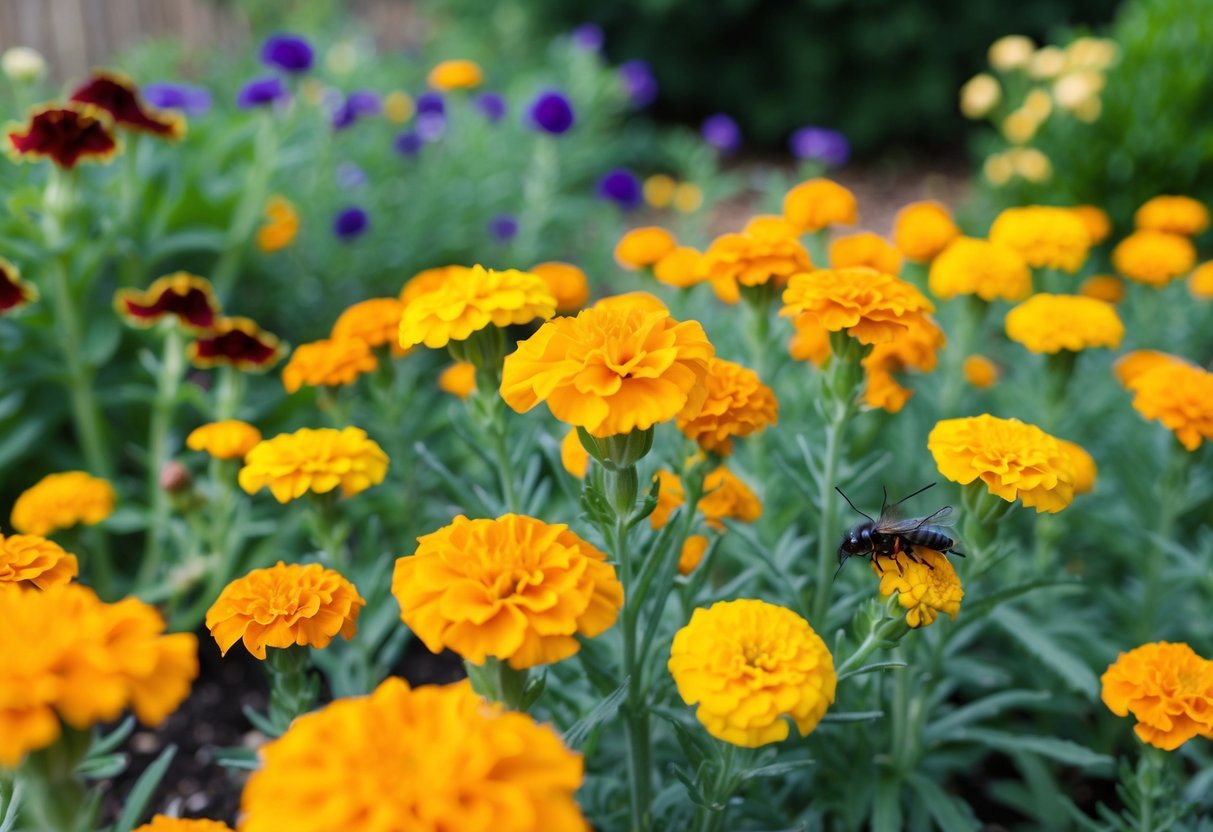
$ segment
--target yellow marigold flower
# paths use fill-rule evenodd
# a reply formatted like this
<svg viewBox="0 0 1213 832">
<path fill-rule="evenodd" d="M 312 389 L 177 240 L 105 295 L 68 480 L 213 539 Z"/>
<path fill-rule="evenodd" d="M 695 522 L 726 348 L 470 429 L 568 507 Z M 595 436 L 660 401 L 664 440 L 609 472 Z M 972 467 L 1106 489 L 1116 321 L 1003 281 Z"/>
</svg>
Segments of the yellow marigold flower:
<svg viewBox="0 0 1213 832">
<path fill-rule="evenodd" d="M 590 296 L 589 282 L 583 270 L 576 266 L 568 263 L 553 261 L 538 264 L 531 269 L 531 273 L 536 274 L 544 280 L 555 297 L 557 313 L 575 312 L 585 306 Z"/>
<path fill-rule="evenodd" d="M 738 477 L 722 465 L 707 474 L 704 481 L 704 492 L 696 507 L 709 527 L 719 532 L 727 530 L 722 520 L 733 519 L 748 523 L 756 521 L 762 515 L 762 506 L 756 494 Z M 668 522 L 671 514 L 687 500 L 680 478 L 666 470 L 660 470 L 656 477 L 659 484 L 658 503 L 649 520 L 654 529 L 660 529 Z"/>
<path fill-rule="evenodd" d="M 1213 438 L 1213 373 L 1179 360 L 1164 360 L 1131 380 L 1127 385 L 1134 394 L 1133 407 L 1147 419 L 1156 419 L 1173 432 L 1188 451 L 1196 451 L 1204 440 Z"/>
<path fill-rule="evenodd" d="M 687 214 L 695 212 L 702 206 L 704 198 L 702 189 L 698 185 L 688 182 L 682 182 L 676 188 L 673 199 L 674 209 L 681 213 Z"/>
<path fill-rule="evenodd" d="M 577 429 L 573 428 L 566 433 L 560 445 L 560 457 L 562 465 L 568 473 L 579 479 L 583 479 L 588 471 L 590 459 L 589 453 L 585 449 L 581 442 Z"/>
<path fill-rule="evenodd" d="M 687 246 L 679 246 L 664 256 L 653 265 L 653 275 L 659 282 L 679 288 L 685 288 L 701 282 L 705 276 L 701 268 L 703 256 L 698 250 Z"/>
<path fill-rule="evenodd" d="M 337 700 L 319 711 L 299 717 L 283 736 L 260 749 L 263 764 L 250 778 L 242 796 L 242 832 L 333 832 L 338 829 L 365 832 L 489 832 L 590 832 L 573 796 L 584 778 L 581 756 L 566 749 L 554 729 L 537 723 L 529 716 L 480 699 L 466 682 L 412 689 L 401 679 L 389 678 L 371 696 Z"/>
<path fill-rule="evenodd" d="M 262 438 L 260 431 L 252 425 L 239 420 L 230 419 L 203 425 L 193 430 L 186 438 L 186 445 L 190 450 L 206 452 L 214 458 L 226 460 L 243 458 Z"/>
<path fill-rule="evenodd" d="M 586 309 L 575 317 L 550 320 L 505 359 L 500 394 L 513 410 L 524 413 L 545 400 L 554 416 L 567 424 L 585 428 L 592 436 L 603 437 L 647 429 L 653 425 L 699 411 L 708 393 L 704 380 L 714 350 L 698 321 L 678 322 L 665 313 L 630 306 Z"/>
<path fill-rule="evenodd" d="M 1040 126 L 1042 120 L 1022 107 L 1007 115 L 1000 126 L 1006 140 L 1015 145 L 1023 145 L 1030 141 L 1035 135 Z M 1003 157 L 1013 171 L 1014 166 L 1010 155 L 1004 155 Z"/>
<path fill-rule="evenodd" d="M 461 399 L 466 399 L 476 391 L 476 374 L 475 367 L 471 362 L 459 361 L 450 365 L 441 372 L 438 378 L 438 388 Z"/>
<path fill-rule="evenodd" d="M 1056 79 L 1052 86 L 1052 95 L 1058 106 L 1066 110 L 1074 111 L 1083 107 L 1086 102 L 1099 95 L 1105 83 L 1105 79 L 1102 73 L 1090 70 L 1081 69 L 1067 72 Z"/>
<path fill-rule="evenodd" d="M 1057 512 L 1069 505 L 1073 498 L 1075 475 L 1068 456 L 1058 440 L 1035 426 L 1013 419 L 1003 419 L 984 414 L 976 417 L 950 419 L 939 421 L 928 436 L 928 446 L 942 475 L 949 480 L 966 485 L 979 479 L 991 493 L 1010 503 L 1020 499 L 1024 506 L 1036 507 L 1037 512 Z"/>
<path fill-rule="evenodd" d="M 1203 300 L 1213 298 L 1213 261 L 1209 261 L 1200 265 L 1193 271 L 1188 280 L 1188 291 L 1195 298 Z"/>
<path fill-rule="evenodd" d="M 999 368 L 992 360 L 980 355 L 970 355 L 964 361 L 962 369 L 966 382 L 978 389 L 986 389 L 993 386 L 1002 374 Z"/>
<path fill-rule="evenodd" d="M 1014 165 L 1008 153 L 993 153 L 983 163 L 982 172 L 986 180 L 996 187 L 1000 187 L 1008 183 L 1015 174 Z"/>
<path fill-rule="evenodd" d="M 412 97 L 406 92 L 398 90 L 389 93 L 384 97 L 383 106 L 383 111 L 386 118 L 393 123 L 403 123 L 408 121 L 413 115 L 415 111 L 415 103 Z"/>
<path fill-rule="evenodd" d="M 838 238 L 832 241 L 829 248 L 830 263 L 833 268 L 866 267 L 889 274 L 898 275 L 902 265 L 902 258 L 899 251 L 878 235 L 870 232 L 861 233 Z"/>
<path fill-rule="evenodd" d="M 1101 700 L 1115 715 L 1132 716 L 1138 721 L 1133 730 L 1142 741 L 1167 751 L 1174 750 L 1197 735 L 1213 739 L 1213 663 L 1201 657 L 1186 643 L 1155 642 L 1146 644 L 1118 656 L 1101 677 Z"/>
<path fill-rule="evenodd" d="M 1030 182 L 1039 183 L 1046 182 L 1051 178 L 1053 170 L 1052 165 L 1048 157 L 1038 149 L 1030 147 L 1016 147 L 1006 151 L 1016 174 Z"/>
<path fill-rule="evenodd" d="M 269 198 L 265 208 L 266 223 L 259 228 L 257 234 L 257 244 L 260 250 L 266 253 L 272 253 L 287 247 L 293 242 L 299 230 L 300 220 L 294 205 L 282 195 L 274 195 Z"/>
<path fill-rule="evenodd" d="M 663 228 L 655 226 L 648 226 L 629 230 L 618 242 L 614 251 L 615 260 L 621 266 L 630 270 L 636 270 L 651 266 L 677 248 L 677 242 L 673 234 Z"/>
<path fill-rule="evenodd" d="M 1137 230 L 1117 244 L 1112 253 L 1112 263 L 1117 272 L 1135 281 L 1154 286 L 1162 286 L 1190 272 L 1196 266 L 1197 252 L 1190 239 L 1182 235 L 1152 230 Z"/>
<path fill-rule="evenodd" d="M 352 583 L 337 572 L 316 563 L 305 565 L 279 563 L 274 567 L 257 569 L 227 585 L 207 612 L 205 623 L 224 656 L 239 640 L 256 659 L 266 660 L 266 647 L 282 649 L 297 645 L 324 649 L 338 634 L 349 641 L 357 633 L 357 619 L 365 603 Z"/>
<path fill-rule="evenodd" d="M 928 316 L 923 316 L 921 323 L 913 327 L 890 342 L 877 344 L 861 362 L 867 374 L 863 401 L 869 408 L 886 410 L 891 413 L 899 412 L 912 395 L 912 391 L 900 385 L 893 374 L 913 369 L 928 373 L 937 366 L 938 351 L 946 345 L 946 338 L 941 328 Z"/>
<path fill-rule="evenodd" d="M 133 832 L 234 832 L 227 824 L 217 821 L 202 819 L 186 819 L 169 817 L 164 815 L 155 815 L 150 822 L 136 828 Z"/>
<path fill-rule="evenodd" d="M 342 312 L 332 327 L 330 338 L 335 341 L 354 339 L 364 341 L 371 349 L 390 344 L 392 354 L 399 357 L 407 352 L 400 346 L 398 339 L 399 324 L 403 315 L 404 304 L 396 298 L 373 298 L 354 304 Z"/>
<path fill-rule="evenodd" d="M 1188 364 L 1182 359 L 1164 352 L 1152 350 L 1136 350 L 1123 355 L 1114 363 L 1114 371 L 1121 384 L 1128 390 L 1133 390 L 1136 383 L 1145 373 L 1162 365 L 1171 363 L 1180 364 Z"/>
<path fill-rule="evenodd" d="M 894 221 L 893 236 L 895 246 L 910 261 L 920 263 L 930 263 L 961 234 L 948 210 L 943 204 L 932 201 L 922 201 L 908 204 L 899 210 Z"/>
<path fill-rule="evenodd" d="M 758 600 L 723 601 L 694 611 L 690 622 L 675 634 L 668 666 L 683 700 L 689 705 L 699 704 L 695 715 L 713 737 L 741 747 L 756 747 L 785 739 L 789 733 L 788 719 L 795 724 L 800 735 L 807 736 L 817 725 L 834 700 L 837 678 L 831 653 L 806 620 L 790 610 Z"/>
<path fill-rule="evenodd" d="M 690 535 L 685 541 L 681 550 L 677 567 L 679 574 L 685 576 L 691 574 L 702 561 L 709 544 L 708 538 L 702 535 Z"/>
<path fill-rule="evenodd" d="M 1025 67 L 1036 50 L 1035 45 L 1031 39 L 1022 35 L 1007 35 L 994 42 L 989 49 L 988 57 L 991 67 L 1000 72 L 1007 72 Z"/>
<path fill-rule="evenodd" d="M 409 279 L 402 288 L 399 297 L 400 301 L 407 306 L 422 295 L 435 291 L 444 287 L 453 275 L 464 272 L 469 271 L 468 267 L 453 265 L 422 270 Z"/>
<path fill-rule="evenodd" d="M 353 384 L 361 374 L 374 371 L 378 366 L 378 360 L 367 342 L 356 338 L 342 339 L 324 339 L 301 345 L 294 350 L 282 373 L 283 385 L 288 393 L 294 393 L 304 386 L 340 386 Z"/>
<path fill-rule="evenodd" d="M 995 220 L 989 234 L 990 241 L 1013 248 L 1034 268 L 1051 268 L 1073 273 L 1078 271 L 1086 260 L 1091 242 L 1085 225 L 1070 209 L 1047 206 L 1028 206 L 1005 209 Z"/>
<path fill-rule="evenodd" d="M 851 191 L 831 180 L 820 178 L 801 183 L 789 191 L 783 202 L 784 216 L 797 232 L 814 232 L 833 225 L 855 225 L 858 220 L 857 202 Z"/>
<path fill-rule="evenodd" d="M 1098 471 L 1094 458 L 1083 448 L 1077 444 L 1063 439 L 1058 439 L 1059 444 L 1069 457 L 1075 474 L 1075 481 L 1074 488 L 1075 494 L 1088 493 L 1092 491 L 1094 487 Z"/>
<path fill-rule="evenodd" d="M 761 431 L 778 421 L 778 404 L 773 390 L 762 382 L 755 372 L 736 363 L 713 357 L 709 359 L 706 380 L 707 396 L 698 414 L 691 416 L 684 414 L 679 416 L 677 422 L 679 429 L 706 450 L 724 456 L 731 454 L 733 447 L 732 439 Z"/>
<path fill-rule="evenodd" d="M 594 637 L 613 626 L 623 602 L 623 588 L 605 554 L 561 524 L 548 524 L 528 516 L 508 514 L 494 520 L 456 517 L 450 525 L 419 538 L 415 554 L 397 560 L 391 588 L 400 604 L 403 620 L 434 654 L 448 648 L 477 665 L 491 657 L 506 661 L 516 670 L 556 662 L 575 654 L 580 646 L 575 635 Z"/>
<path fill-rule="evenodd" d="M 1066 49 L 1066 57 L 1069 66 L 1098 69 L 1105 69 L 1114 64 L 1119 53 L 1119 46 L 1114 40 L 1084 36 L 1073 40 Z"/>
<path fill-rule="evenodd" d="M 960 580 L 950 560 L 943 553 L 915 546 L 913 559 L 903 552 L 895 556 L 874 556 L 871 561 L 871 567 L 880 577 L 879 592 L 886 597 L 898 592 L 898 604 L 906 610 L 906 623 L 912 628 L 931 625 L 942 611 L 955 621 L 964 593 Z"/>
<path fill-rule="evenodd" d="M 614 309 L 626 311 L 634 309 L 644 312 L 660 312 L 669 315 L 669 308 L 661 299 L 651 293 L 643 291 L 634 291 L 610 296 L 601 299 L 594 303 L 591 308 L 599 310 Z"/>
<path fill-rule="evenodd" d="M 677 184 L 673 177 L 666 174 L 656 174 L 647 178 L 643 185 L 643 192 L 645 200 L 649 206 L 659 210 L 668 207 L 673 201 L 677 188 Z"/>
<path fill-rule="evenodd" d="M 1032 289 L 1031 272 L 1026 262 L 1015 249 L 991 241 L 967 237 L 958 237 L 931 263 L 928 278 L 928 288 L 933 295 L 942 299 L 949 299 L 959 295 L 975 294 L 983 300 L 992 301 L 998 299 L 1019 300 L 1028 296 Z"/>
<path fill-rule="evenodd" d="M 1123 280 L 1111 275 L 1095 275 L 1082 282 L 1079 291 L 1081 295 L 1113 304 L 1118 303 L 1124 299 L 1125 293 L 1125 286 Z"/>
<path fill-rule="evenodd" d="M 1066 63 L 1065 53 L 1059 48 L 1055 46 L 1045 46 L 1035 52 L 1031 57 L 1028 63 L 1028 72 L 1031 77 L 1042 80 L 1053 78 L 1065 69 Z"/>
<path fill-rule="evenodd" d="M 1094 97 L 1087 100 L 1077 107 L 1073 112 L 1076 118 L 1085 123 L 1092 123 L 1098 119 L 1102 111 L 1102 104 L 1099 98 Z"/>
<path fill-rule="evenodd" d="M 1206 230 L 1210 223 L 1210 214 L 1205 205 L 1191 197 L 1162 195 L 1154 197 L 1142 205 L 1136 212 L 1134 218 L 1136 227 L 1141 230 L 1157 231 L 1188 236 L 1195 236 Z"/>
<path fill-rule="evenodd" d="M 782 316 L 811 316 L 829 332 L 843 331 L 865 344 L 890 342 L 914 327 L 922 325 L 925 314 L 934 311 L 933 304 L 915 287 L 907 281 L 866 268 L 824 269 L 793 276 L 783 294 Z"/>
<path fill-rule="evenodd" d="M 452 341 L 465 341 L 472 333 L 490 326 L 501 327 L 529 322 L 537 318 L 548 319 L 555 313 L 556 299 L 547 283 L 536 275 L 511 269 L 504 271 L 487 270 L 478 265 L 468 269 L 449 272 L 442 286 L 406 302 L 399 329 L 399 341 L 402 346 L 409 347 L 422 343 L 431 348 L 442 348 Z"/>
<path fill-rule="evenodd" d="M 56 586 L 69 583 L 78 576 L 79 569 L 76 556 L 67 552 L 56 543 L 38 535 L 13 535 L 5 537 L 0 533 L 0 592 L 5 586 L 32 587 L 44 590 Z"/>
<path fill-rule="evenodd" d="M 344 497 L 352 496 L 382 482 L 386 475 L 389 459 L 380 446 L 368 438 L 366 432 L 356 427 L 347 427 L 340 430 L 328 428 L 314 429 L 305 428 L 260 442 L 249 451 L 237 479 L 241 488 L 251 495 L 267 485 L 280 504 L 296 499 L 308 492 L 323 494 L 340 487 Z"/>
<path fill-rule="evenodd" d="M 100 523 L 113 513 L 116 496 L 112 485 L 106 480 L 94 477 L 83 471 L 71 471 L 48 475 L 20 495 L 13 506 L 10 520 L 13 528 L 22 533 L 44 536 L 60 529 L 66 529 L 78 524 L 93 525 Z"/>
<path fill-rule="evenodd" d="M 1124 326 L 1113 305 L 1096 299 L 1077 295 L 1057 295 L 1043 293 L 1034 295 L 1007 312 L 1005 327 L 1008 338 L 1023 345 L 1031 352 L 1054 354 L 1063 350 L 1078 351 L 1097 347 L 1118 348 L 1124 335 Z"/>
<path fill-rule="evenodd" d="M 481 84 L 483 80 L 483 73 L 480 66 L 476 62 L 469 60 L 458 59 L 443 61 L 433 67 L 427 76 L 427 82 L 431 88 L 443 91 L 472 88 Z"/>
<path fill-rule="evenodd" d="M 1001 87 L 997 79 L 987 73 L 979 73 L 964 84 L 960 90 L 959 103 L 960 110 L 965 117 L 974 120 L 983 118 L 991 112 L 1000 102 L 1002 98 L 1002 92 Z"/>
<path fill-rule="evenodd" d="M 1075 214 L 1082 222 L 1087 231 L 1090 242 L 1092 246 L 1100 244 L 1110 236 L 1112 229 L 1111 221 L 1106 211 L 1092 205 L 1080 205 L 1069 208 L 1071 212 Z"/>
</svg>

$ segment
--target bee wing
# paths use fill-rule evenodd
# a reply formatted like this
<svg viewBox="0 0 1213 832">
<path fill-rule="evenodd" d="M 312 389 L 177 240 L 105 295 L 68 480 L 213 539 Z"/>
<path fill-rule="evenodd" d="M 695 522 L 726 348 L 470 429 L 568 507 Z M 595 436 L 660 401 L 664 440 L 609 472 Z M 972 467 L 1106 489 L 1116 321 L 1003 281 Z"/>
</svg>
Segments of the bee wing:
<svg viewBox="0 0 1213 832">
<path fill-rule="evenodd" d="M 954 522 L 952 506 L 945 506 L 927 517 L 901 519 L 884 514 L 876 525 L 874 532 L 886 534 L 906 534 L 928 525 L 947 526 Z"/>
</svg>

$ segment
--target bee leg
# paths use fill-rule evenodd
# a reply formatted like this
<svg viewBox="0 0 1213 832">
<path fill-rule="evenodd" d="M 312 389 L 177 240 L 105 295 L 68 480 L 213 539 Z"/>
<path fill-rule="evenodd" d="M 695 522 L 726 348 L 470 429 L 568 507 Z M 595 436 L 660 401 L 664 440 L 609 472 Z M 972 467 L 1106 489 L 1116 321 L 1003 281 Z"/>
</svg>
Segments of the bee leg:
<svg viewBox="0 0 1213 832">
<path fill-rule="evenodd" d="M 948 549 L 945 553 L 950 554 L 960 557 L 966 557 L 965 553 L 952 549 Z"/>
<path fill-rule="evenodd" d="M 904 575 L 904 568 L 900 558 L 895 557 L 894 560 L 897 565 L 898 569 L 899 575 Z"/>
<path fill-rule="evenodd" d="M 872 562 L 876 567 L 879 573 L 883 575 L 884 569 L 880 562 L 880 558 L 877 553 L 873 552 L 872 555 Z"/>
</svg>

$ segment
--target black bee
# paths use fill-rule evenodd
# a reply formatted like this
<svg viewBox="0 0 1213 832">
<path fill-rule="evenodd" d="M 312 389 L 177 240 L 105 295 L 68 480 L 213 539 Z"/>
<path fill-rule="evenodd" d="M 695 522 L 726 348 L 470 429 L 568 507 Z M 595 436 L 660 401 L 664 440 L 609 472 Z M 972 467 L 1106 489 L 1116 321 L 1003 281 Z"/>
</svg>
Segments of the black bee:
<svg viewBox="0 0 1213 832">
<path fill-rule="evenodd" d="M 841 489 L 836 488 L 853 510 L 865 517 L 867 522 L 856 525 L 845 533 L 838 549 L 839 572 L 848 558 L 856 556 L 893 557 L 903 552 L 913 561 L 922 562 L 914 552 L 915 546 L 964 557 L 964 553 L 954 550 L 955 540 L 943 527 L 951 522 L 952 508 L 946 505 L 927 517 L 900 519 L 896 516 L 896 508 L 909 499 L 936 485 L 931 483 L 890 506 L 887 502 L 887 492 L 883 499 L 879 520 L 875 520 L 857 508 Z"/>
</svg>

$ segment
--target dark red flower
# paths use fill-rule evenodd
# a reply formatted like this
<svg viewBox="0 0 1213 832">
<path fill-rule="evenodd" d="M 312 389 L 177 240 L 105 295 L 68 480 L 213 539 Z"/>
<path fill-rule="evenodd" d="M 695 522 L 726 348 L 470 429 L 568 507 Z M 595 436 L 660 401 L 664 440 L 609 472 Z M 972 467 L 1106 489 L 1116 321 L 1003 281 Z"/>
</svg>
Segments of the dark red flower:
<svg viewBox="0 0 1213 832">
<path fill-rule="evenodd" d="M 71 169 L 81 160 L 106 161 L 117 151 L 117 144 L 107 113 L 89 105 L 69 104 L 63 107 L 51 106 L 33 112 L 28 123 L 21 128 L 9 131 L 7 137 L 16 155 L 49 158 L 60 167 Z"/>
<path fill-rule="evenodd" d="M 0 314 L 6 313 L 38 298 L 37 289 L 31 284 L 23 280 L 16 266 L 4 258 L 0 258 Z"/>
<path fill-rule="evenodd" d="M 159 111 L 147 106 L 141 101 L 138 90 L 132 82 L 119 75 L 106 72 L 95 72 L 88 82 L 71 94 L 71 101 L 95 106 L 109 113 L 118 126 L 172 139 L 178 139 L 185 133 L 185 120 L 179 113 Z"/>
<path fill-rule="evenodd" d="M 184 272 L 178 272 L 158 279 L 143 292 L 132 289 L 121 289 L 116 293 L 114 301 L 116 310 L 131 324 L 144 327 L 153 325 L 166 315 L 173 315 L 188 329 L 198 332 L 207 332 L 211 330 L 219 316 L 219 306 L 210 283 L 207 279 Z"/>
<path fill-rule="evenodd" d="M 263 330 L 252 320 L 240 317 L 218 318 L 210 334 L 200 338 L 189 346 L 189 357 L 196 366 L 207 368 L 222 365 L 234 366 L 238 369 L 253 371 L 265 371 L 281 358 L 282 348 L 277 337 Z"/>
</svg>

